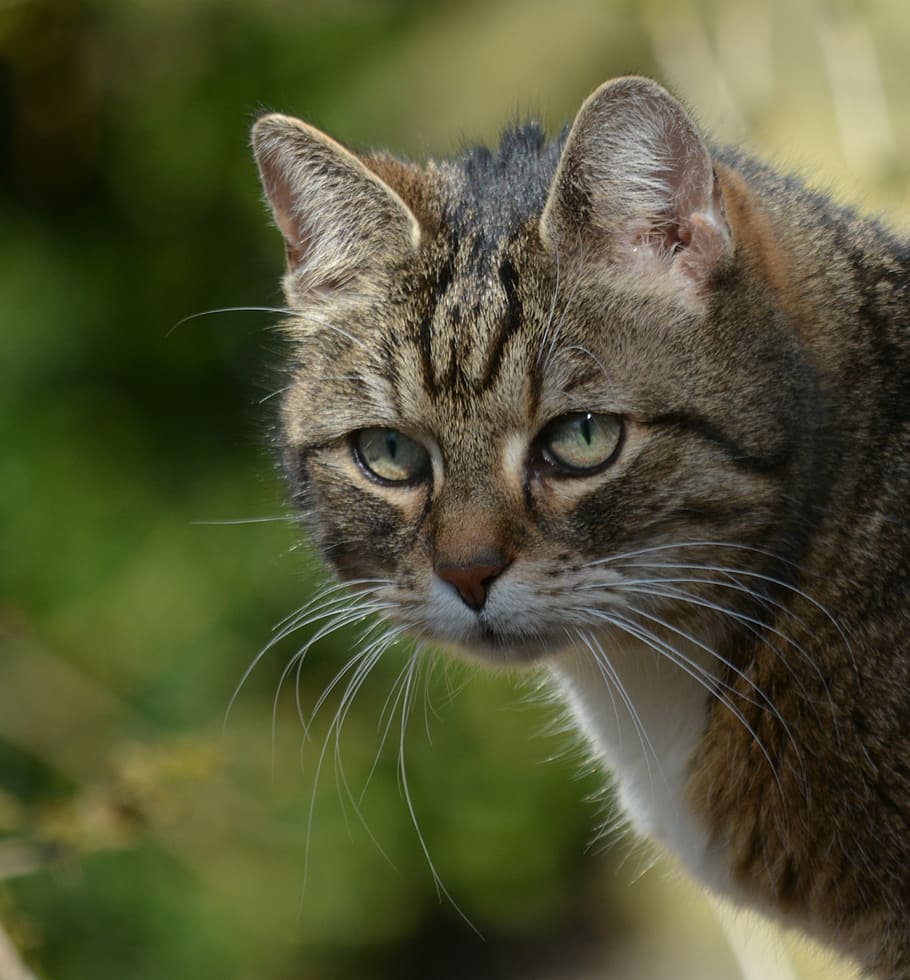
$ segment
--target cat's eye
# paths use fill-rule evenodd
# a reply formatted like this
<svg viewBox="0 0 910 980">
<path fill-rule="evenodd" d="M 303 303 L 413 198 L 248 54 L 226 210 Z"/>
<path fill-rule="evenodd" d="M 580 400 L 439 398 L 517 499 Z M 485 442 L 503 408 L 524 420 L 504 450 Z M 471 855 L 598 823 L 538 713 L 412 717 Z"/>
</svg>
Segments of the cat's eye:
<svg viewBox="0 0 910 980">
<path fill-rule="evenodd" d="M 586 475 L 598 470 L 613 461 L 621 446 L 623 433 L 623 425 L 621 417 L 615 415 L 578 412 L 557 417 L 547 424 L 539 438 L 540 449 L 547 462 L 571 474 Z"/>
<path fill-rule="evenodd" d="M 417 442 L 395 429 L 375 427 L 358 430 L 353 437 L 353 449 L 355 457 L 363 469 L 372 477 L 382 482 L 394 484 L 409 484 L 424 478 L 430 471 L 430 458 L 426 449 Z"/>
</svg>

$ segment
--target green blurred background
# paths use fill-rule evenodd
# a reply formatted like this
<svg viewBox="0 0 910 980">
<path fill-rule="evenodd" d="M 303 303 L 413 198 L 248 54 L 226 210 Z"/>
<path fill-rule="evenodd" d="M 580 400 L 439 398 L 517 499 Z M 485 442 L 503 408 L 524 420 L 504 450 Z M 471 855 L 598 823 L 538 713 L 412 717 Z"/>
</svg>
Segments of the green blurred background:
<svg viewBox="0 0 910 980">
<path fill-rule="evenodd" d="M 493 140 L 502 122 L 533 112 L 555 130 L 601 80 L 630 71 L 649 73 L 671 85 L 720 139 L 743 142 L 901 223 L 906 218 L 910 135 L 910 9 L 904 2 L 593 2 L 188 0 L 0 0 L 0 924 L 0 980 L 34 974 L 61 980 L 132 978 L 437 978 L 732 977 L 733 961 L 695 894 L 658 867 L 627 841 L 598 833 L 611 808 L 576 742 L 528 682 L 439 664 L 421 676 L 421 695 L 404 740 L 408 783 L 423 839 L 445 887 L 483 940 L 437 890 L 401 790 L 398 716 L 377 756 L 404 653 L 391 650 L 349 710 L 336 766 L 333 740 L 318 782 L 317 767 L 339 699 L 330 699 L 305 740 L 293 690 L 308 713 L 357 640 L 350 630 L 319 643 L 276 697 L 283 669 L 307 636 L 293 636 L 264 655 L 224 719 L 233 690 L 277 622 L 316 593 L 321 574 L 289 518 L 269 443 L 283 352 L 268 313 L 232 312 L 179 320 L 211 309 L 278 304 L 282 246 L 265 215 L 247 145 L 248 125 L 263 108 L 294 112 L 358 147 L 385 146 L 411 157 L 446 154 L 469 140 Z M 836 976 L 835 966 L 802 964 L 805 975 Z"/>
</svg>

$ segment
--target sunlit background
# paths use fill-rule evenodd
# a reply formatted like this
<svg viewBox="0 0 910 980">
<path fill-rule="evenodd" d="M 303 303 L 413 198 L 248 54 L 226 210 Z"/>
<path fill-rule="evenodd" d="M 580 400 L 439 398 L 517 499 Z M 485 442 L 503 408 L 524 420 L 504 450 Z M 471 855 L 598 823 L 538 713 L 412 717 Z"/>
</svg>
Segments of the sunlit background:
<svg viewBox="0 0 910 980">
<path fill-rule="evenodd" d="M 312 631 L 300 631 L 266 652 L 225 714 L 234 689 L 279 622 L 320 589 L 320 573 L 289 519 L 270 444 L 283 353 L 269 314 L 202 311 L 280 303 L 281 242 L 266 219 L 247 145 L 248 125 L 263 108 L 294 112 L 356 147 L 386 146 L 411 158 L 446 154 L 472 140 L 494 140 L 502 123 L 533 112 L 555 132 L 597 84 L 612 75 L 643 71 L 670 85 L 719 139 L 739 142 L 899 224 L 908 216 L 910 5 L 894 2 L 516 0 L 344 2 L 293 0 L 0 0 L 0 833 L 0 979 L 117 980 L 466 978 L 722 980 L 736 976 L 733 954 L 697 892 L 626 839 L 603 831 L 612 814 L 609 794 L 532 680 L 492 676 L 441 663 L 422 673 L 403 726 L 402 652 L 390 651 L 350 708 L 337 748 L 333 726 L 344 681 L 321 707 L 306 739 L 302 725 L 356 642 L 356 629 L 315 643 L 299 671 L 282 672 Z M 764 934 L 746 922 L 735 945 L 755 978 L 848 976 L 803 947 L 756 967 Z"/>
</svg>

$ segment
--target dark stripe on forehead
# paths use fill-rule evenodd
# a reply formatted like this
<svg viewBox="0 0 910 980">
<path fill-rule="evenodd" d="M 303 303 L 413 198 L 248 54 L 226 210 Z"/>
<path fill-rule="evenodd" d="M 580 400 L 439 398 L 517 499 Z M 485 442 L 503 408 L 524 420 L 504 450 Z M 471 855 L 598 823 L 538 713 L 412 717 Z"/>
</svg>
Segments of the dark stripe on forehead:
<svg viewBox="0 0 910 980">
<path fill-rule="evenodd" d="M 433 287 L 433 306 L 420 326 L 417 340 L 417 344 L 425 387 L 431 395 L 437 394 L 441 385 L 436 377 L 433 365 L 432 347 L 433 317 L 436 309 L 450 287 L 455 276 L 455 264 L 454 255 L 450 255 L 448 261 L 440 264 L 438 274 Z"/>
<path fill-rule="evenodd" d="M 524 319 L 523 310 L 517 288 L 518 274 L 511 260 L 506 257 L 499 266 L 498 273 L 506 298 L 506 311 L 499 324 L 499 328 L 496 334 L 491 340 L 491 351 L 489 360 L 479 385 L 479 390 L 485 390 L 493 384 L 498 376 L 501 366 L 505 347 L 509 340 L 522 326 Z"/>
</svg>

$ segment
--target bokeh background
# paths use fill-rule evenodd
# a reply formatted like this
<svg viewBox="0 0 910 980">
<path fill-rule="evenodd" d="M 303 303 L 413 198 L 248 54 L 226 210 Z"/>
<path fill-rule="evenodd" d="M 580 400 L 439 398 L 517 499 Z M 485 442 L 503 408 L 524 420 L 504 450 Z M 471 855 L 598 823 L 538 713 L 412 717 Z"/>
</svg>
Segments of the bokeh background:
<svg viewBox="0 0 910 980">
<path fill-rule="evenodd" d="M 601 80 L 630 71 L 649 73 L 675 88 L 717 137 L 745 144 L 899 224 L 907 223 L 910 137 L 910 6 L 903 2 L 508 0 L 337 0 L 0 0 L 0 978 L 297 980 L 407 978 L 730 978 L 733 956 L 697 893 L 623 837 L 608 833 L 611 797 L 533 680 L 491 676 L 440 663 L 420 675 L 420 695 L 403 735 L 396 683 L 407 654 L 390 650 L 350 709 L 337 750 L 332 728 L 339 692 L 328 698 L 305 739 L 301 724 L 358 640 L 355 629 L 316 643 L 296 676 L 281 673 L 309 634 L 300 631 L 266 652 L 225 714 L 235 688 L 278 622 L 317 592 L 321 575 L 287 510 L 269 442 L 283 353 L 269 313 L 205 311 L 280 304 L 281 243 L 266 219 L 247 145 L 248 125 L 263 108 L 295 112 L 356 147 L 386 146 L 411 158 L 449 153 L 471 140 L 494 140 L 502 122 L 533 112 L 555 131 Z M 792 954 L 801 976 L 831 978 L 848 974 L 801 946 Z M 782 958 L 753 969 L 760 978 L 792 975 Z M 760 930 L 747 923 L 740 944 L 753 957 Z M 399 759 L 403 744 L 413 814 L 405 801 Z M 424 847 L 452 901 L 438 891 Z"/>
</svg>

